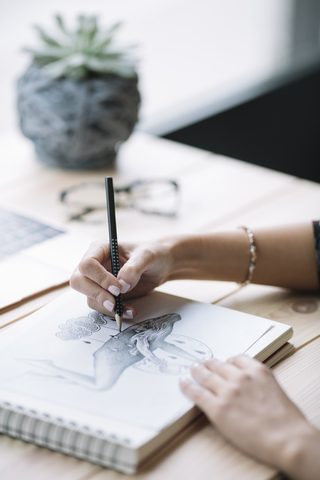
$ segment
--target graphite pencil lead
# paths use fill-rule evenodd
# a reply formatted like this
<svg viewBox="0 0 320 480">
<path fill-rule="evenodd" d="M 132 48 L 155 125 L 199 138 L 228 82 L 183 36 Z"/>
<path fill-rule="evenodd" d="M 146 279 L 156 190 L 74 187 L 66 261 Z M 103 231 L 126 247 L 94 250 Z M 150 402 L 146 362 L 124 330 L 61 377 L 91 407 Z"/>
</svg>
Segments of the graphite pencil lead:
<svg viewBox="0 0 320 480">
<path fill-rule="evenodd" d="M 122 323 L 122 319 L 123 317 L 117 314 L 115 314 L 115 318 L 117 325 L 119 329 L 119 332 L 121 332 Z"/>
</svg>

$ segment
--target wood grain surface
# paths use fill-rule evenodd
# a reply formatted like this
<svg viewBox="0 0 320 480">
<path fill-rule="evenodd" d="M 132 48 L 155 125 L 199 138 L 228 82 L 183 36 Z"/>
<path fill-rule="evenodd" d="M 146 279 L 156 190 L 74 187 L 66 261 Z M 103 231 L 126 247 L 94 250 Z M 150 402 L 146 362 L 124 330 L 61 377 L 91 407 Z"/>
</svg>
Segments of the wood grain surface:
<svg viewBox="0 0 320 480">
<path fill-rule="evenodd" d="M 320 218 L 320 185 L 300 180 L 289 176 L 136 132 L 121 149 L 115 166 L 104 171 L 74 172 L 48 168 L 36 162 L 29 143 L 16 132 L 0 136 L 0 156 L 10 155 L 11 167 L 0 163 L 0 204 L 19 208 L 65 225 L 70 231 L 93 238 L 107 238 L 107 224 L 91 225 L 68 222 L 68 213 L 59 200 L 59 191 L 86 181 L 102 181 L 107 174 L 113 176 L 115 185 L 123 185 L 139 178 L 171 178 L 179 183 L 181 196 L 178 217 L 173 219 L 148 216 L 132 210 L 117 210 L 118 236 L 120 240 L 146 240 L 174 234 L 232 229 L 244 224 L 252 228 Z M 249 313 L 292 325 L 294 329 L 293 343 L 297 348 L 296 352 L 274 368 L 275 375 L 287 393 L 298 405 L 310 421 L 320 429 L 320 299 L 318 295 L 301 294 L 273 287 L 250 285 L 237 292 L 237 284 L 218 282 L 177 281 L 162 285 L 159 290 Z M 276 471 L 251 459 L 234 448 L 203 417 L 181 436 L 156 455 L 138 474 L 130 477 L 139 480 L 208 479 L 267 480 L 275 477 Z M 123 478 L 124 475 L 104 468 L 4 436 L 0 436 L 0 480 L 54 480 L 111 480 Z M 14 322 L 19 321 L 69 288 L 64 286 L 0 314 L 0 333 Z"/>
</svg>

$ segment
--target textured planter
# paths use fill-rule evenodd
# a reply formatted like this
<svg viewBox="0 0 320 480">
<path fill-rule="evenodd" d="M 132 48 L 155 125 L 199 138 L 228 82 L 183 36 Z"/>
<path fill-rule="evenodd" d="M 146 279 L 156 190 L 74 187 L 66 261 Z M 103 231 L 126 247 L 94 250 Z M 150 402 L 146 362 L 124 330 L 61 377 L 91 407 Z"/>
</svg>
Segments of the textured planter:
<svg viewBox="0 0 320 480">
<path fill-rule="evenodd" d="M 137 121 L 140 102 L 140 96 L 137 87 L 137 78 L 132 79 L 115 76 L 94 76 L 81 81 L 65 78 L 57 80 L 52 80 L 43 75 L 38 67 L 31 65 L 18 81 L 18 108 L 20 119 L 20 127 L 24 135 L 34 142 L 37 156 L 40 161 L 48 165 L 69 169 L 96 169 L 105 167 L 112 164 L 115 160 L 119 144 L 128 139 Z"/>
</svg>

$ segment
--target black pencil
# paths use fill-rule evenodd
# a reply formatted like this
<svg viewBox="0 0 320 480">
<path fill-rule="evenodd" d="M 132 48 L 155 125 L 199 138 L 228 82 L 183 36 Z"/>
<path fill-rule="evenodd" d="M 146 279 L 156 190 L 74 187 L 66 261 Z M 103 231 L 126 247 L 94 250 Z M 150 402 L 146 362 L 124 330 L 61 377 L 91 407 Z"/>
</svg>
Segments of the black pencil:
<svg viewBox="0 0 320 480">
<path fill-rule="evenodd" d="M 111 265 L 112 269 L 112 273 L 116 278 L 120 269 L 118 249 L 117 233 L 115 211 L 114 192 L 113 185 L 113 181 L 112 177 L 106 177 L 105 180 L 107 203 L 109 236 L 110 250 Z M 115 297 L 115 318 L 120 332 L 121 330 L 123 314 L 123 310 L 121 294 Z"/>
</svg>

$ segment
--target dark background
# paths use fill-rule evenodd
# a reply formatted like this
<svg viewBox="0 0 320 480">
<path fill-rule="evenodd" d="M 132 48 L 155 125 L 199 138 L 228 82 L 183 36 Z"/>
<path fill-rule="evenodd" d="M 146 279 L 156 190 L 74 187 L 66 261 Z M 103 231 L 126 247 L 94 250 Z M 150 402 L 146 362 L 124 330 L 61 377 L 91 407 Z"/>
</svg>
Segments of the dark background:
<svg viewBox="0 0 320 480">
<path fill-rule="evenodd" d="M 307 179 L 320 182 L 320 59 L 319 46 L 320 0 L 296 0 L 292 26 L 292 57 L 293 73 L 271 87 L 263 94 L 244 103 L 200 120 L 194 123 L 163 135 L 166 138 L 266 167 Z M 304 62 L 304 58 L 313 58 L 312 62 Z"/>
</svg>

